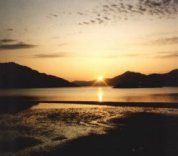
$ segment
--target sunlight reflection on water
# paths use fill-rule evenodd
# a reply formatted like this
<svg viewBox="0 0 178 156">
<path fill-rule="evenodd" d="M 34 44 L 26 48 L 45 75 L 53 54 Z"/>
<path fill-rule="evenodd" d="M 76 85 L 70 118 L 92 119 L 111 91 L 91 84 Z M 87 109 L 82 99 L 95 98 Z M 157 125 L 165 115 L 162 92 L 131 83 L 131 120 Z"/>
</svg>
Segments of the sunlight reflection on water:
<svg viewBox="0 0 178 156">
<path fill-rule="evenodd" d="M 103 97 L 104 97 L 103 93 L 103 89 L 102 88 L 98 88 L 98 93 L 97 91 L 98 98 L 98 102 L 103 102 Z"/>
<path fill-rule="evenodd" d="M 178 87 L 174 87 L 154 88 L 142 88 L 118 89 L 114 89 L 110 87 L 76 87 L 72 88 L 42 88 L 22 89 L 18 89 L 0 90 L 0 96 L 29 96 L 36 97 L 40 100 L 55 101 L 91 101 L 106 102 L 178 102 Z"/>
</svg>

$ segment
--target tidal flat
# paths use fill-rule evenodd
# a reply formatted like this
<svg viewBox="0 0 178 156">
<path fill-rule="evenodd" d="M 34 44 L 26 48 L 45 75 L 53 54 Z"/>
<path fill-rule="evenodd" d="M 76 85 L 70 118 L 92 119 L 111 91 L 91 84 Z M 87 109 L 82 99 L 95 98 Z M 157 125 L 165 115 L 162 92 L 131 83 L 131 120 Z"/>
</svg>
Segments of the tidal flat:
<svg viewBox="0 0 178 156">
<path fill-rule="evenodd" d="M 148 155 L 174 155 L 178 154 L 178 109 L 176 108 L 131 107 L 109 106 L 81 104 L 35 103 L 23 108 L 19 107 L 15 112 L 6 110 L 0 116 L 0 155 L 5 156 L 15 155 L 19 156 L 44 155 L 102 155 Z"/>
</svg>

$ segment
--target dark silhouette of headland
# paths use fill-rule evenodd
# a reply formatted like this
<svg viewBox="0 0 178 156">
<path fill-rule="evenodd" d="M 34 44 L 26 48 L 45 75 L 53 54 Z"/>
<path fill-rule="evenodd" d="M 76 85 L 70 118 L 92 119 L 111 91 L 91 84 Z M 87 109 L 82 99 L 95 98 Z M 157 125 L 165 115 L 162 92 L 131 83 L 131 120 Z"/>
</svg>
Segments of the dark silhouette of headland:
<svg viewBox="0 0 178 156">
<path fill-rule="evenodd" d="M 62 78 L 50 75 L 44 74 L 46 73 L 41 73 L 28 67 L 24 66 L 11 62 L 9 63 L 0 63 L 0 88 L 38 88 L 57 87 L 72 87 L 76 86 L 76 85 Z"/>
<path fill-rule="evenodd" d="M 34 105 L 36 105 L 40 102 L 38 102 L 38 98 L 37 97 L 27 96 L 0 96 L 0 115 L 3 114 L 14 114 L 28 109 Z"/>
</svg>

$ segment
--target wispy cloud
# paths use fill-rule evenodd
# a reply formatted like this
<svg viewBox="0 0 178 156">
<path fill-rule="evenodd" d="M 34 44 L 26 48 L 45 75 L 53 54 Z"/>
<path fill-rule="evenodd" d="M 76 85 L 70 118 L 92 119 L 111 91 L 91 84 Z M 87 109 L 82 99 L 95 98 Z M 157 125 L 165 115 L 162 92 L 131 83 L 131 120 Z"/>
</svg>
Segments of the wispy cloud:
<svg viewBox="0 0 178 156">
<path fill-rule="evenodd" d="M 62 52 L 60 53 L 45 54 L 41 54 L 43 53 L 34 55 L 35 58 L 57 58 L 68 57 L 72 57 L 72 55 L 69 55 L 71 54 L 64 52 Z"/>
<path fill-rule="evenodd" d="M 172 37 L 162 38 L 154 41 L 156 45 L 157 44 L 178 44 L 178 37 L 176 36 L 174 37 Z"/>
<path fill-rule="evenodd" d="M 17 40 L 11 39 L 0 39 L 0 43 L 6 43 L 15 42 Z"/>
<path fill-rule="evenodd" d="M 12 28 L 7 28 L 6 30 L 10 32 L 14 31 L 14 29 Z"/>
<path fill-rule="evenodd" d="M 178 36 L 175 36 L 171 37 L 167 37 L 161 38 L 154 40 L 148 42 L 149 46 L 150 44 L 159 45 L 163 45 L 174 44 L 178 44 Z"/>
<path fill-rule="evenodd" d="M 92 54 L 88 55 L 76 53 L 75 54 L 71 52 L 61 52 L 57 53 L 40 53 L 32 56 L 35 58 L 45 58 L 43 59 L 48 58 L 72 58 L 70 57 L 77 58 L 95 58 L 110 59 L 116 59 L 122 57 L 138 57 L 142 55 L 137 53 L 119 54 L 115 53 L 116 54 L 111 54 L 107 55 L 103 54 L 99 55 L 94 55 Z"/>
<path fill-rule="evenodd" d="M 131 57 L 136 57 L 141 56 L 143 55 L 136 53 L 132 53 L 134 54 L 126 54 L 122 56 Z"/>
<path fill-rule="evenodd" d="M 111 59 L 115 59 L 123 57 L 137 57 L 141 56 L 141 54 L 135 53 L 128 53 L 126 54 L 114 54 L 112 55 L 113 54 L 109 55 L 100 56 L 103 58 Z"/>
<path fill-rule="evenodd" d="M 58 14 L 53 13 L 49 13 L 51 14 L 47 15 L 47 18 L 57 18 L 58 16 Z"/>
<path fill-rule="evenodd" d="M 28 44 L 23 42 L 11 43 L 9 43 L 14 41 L 10 40 L 12 41 L 9 40 L 7 43 L 7 39 L 5 42 L 1 42 L 0 45 L 0 50 L 10 50 L 23 49 L 32 48 L 37 46 L 38 45 Z"/>
<path fill-rule="evenodd" d="M 60 47 L 65 46 L 69 44 L 67 43 L 61 43 L 57 45 Z"/>
<path fill-rule="evenodd" d="M 155 57 L 158 58 L 164 58 L 162 59 L 171 58 L 177 58 L 178 56 L 178 51 L 176 52 L 164 52 L 161 54 L 156 55 Z"/>
</svg>

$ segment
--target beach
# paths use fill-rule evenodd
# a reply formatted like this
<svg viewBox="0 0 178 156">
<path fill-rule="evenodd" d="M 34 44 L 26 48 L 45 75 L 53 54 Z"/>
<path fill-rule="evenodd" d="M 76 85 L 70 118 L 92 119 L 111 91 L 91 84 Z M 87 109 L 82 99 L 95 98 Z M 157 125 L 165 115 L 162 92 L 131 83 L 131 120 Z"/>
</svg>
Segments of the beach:
<svg viewBox="0 0 178 156">
<path fill-rule="evenodd" d="M 150 103 L 150 108 L 148 103 L 136 103 L 131 107 L 131 103 L 118 103 L 118 106 L 114 105 L 109 105 L 109 103 L 102 104 L 91 102 L 82 103 L 72 102 L 65 103 L 51 102 L 42 103 L 33 99 L 25 97 L 20 100 L 16 97 L 16 99 L 7 100 L 6 98 L 1 99 L 0 132 L 0 155 L 6 156 L 7 155 L 30 155 L 62 155 L 66 156 L 71 155 L 119 155 L 123 156 L 130 155 L 178 155 L 178 109 L 175 107 L 176 103 L 164 103 L 157 105 L 159 103 Z"/>
</svg>

